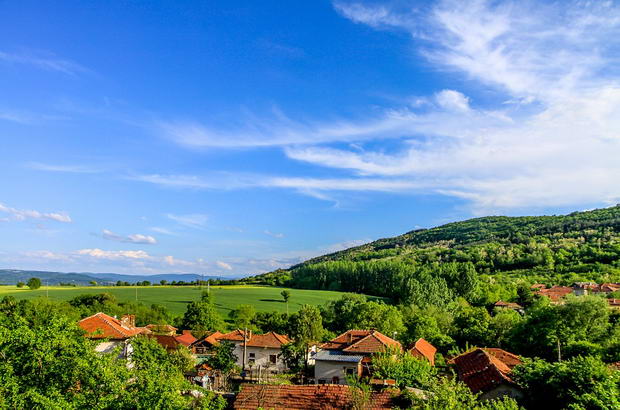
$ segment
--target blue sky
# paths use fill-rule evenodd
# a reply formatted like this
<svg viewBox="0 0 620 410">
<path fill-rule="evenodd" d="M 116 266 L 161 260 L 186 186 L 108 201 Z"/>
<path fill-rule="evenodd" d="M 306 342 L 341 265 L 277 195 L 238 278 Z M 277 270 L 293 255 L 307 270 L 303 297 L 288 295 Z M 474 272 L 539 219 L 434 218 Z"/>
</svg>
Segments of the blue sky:
<svg viewBox="0 0 620 410">
<path fill-rule="evenodd" d="M 247 275 L 284 267 L 310 257 L 415 229 L 481 215 L 561 213 L 620 203 L 620 103 L 619 70 L 620 6 L 619 2 L 449 1 L 302 2 L 210 1 L 60 2 L 26 1 L 0 3 L 0 268 L 132 273 L 194 272 L 223 276 Z"/>
</svg>

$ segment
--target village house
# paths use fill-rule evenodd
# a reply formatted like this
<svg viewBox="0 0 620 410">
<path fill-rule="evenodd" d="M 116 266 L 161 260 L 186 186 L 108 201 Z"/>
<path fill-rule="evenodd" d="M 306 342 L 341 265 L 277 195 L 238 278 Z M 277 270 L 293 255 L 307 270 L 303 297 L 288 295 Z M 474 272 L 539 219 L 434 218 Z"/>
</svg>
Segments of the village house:
<svg viewBox="0 0 620 410">
<path fill-rule="evenodd" d="M 564 286 L 555 285 L 550 288 L 541 289 L 535 292 L 537 295 L 546 296 L 550 298 L 552 303 L 557 304 L 562 303 L 562 299 L 568 295 L 573 293 L 573 288 Z"/>
<path fill-rule="evenodd" d="M 137 335 L 144 334 L 146 335 L 152 332 L 145 327 L 135 327 L 135 315 L 123 315 L 120 320 L 116 318 L 100 312 L 83 319 L 78 322 L 78 326 L 86 332 L 85 336 L 91 339 L 106 339 L 98 344 L 95 349 L 97 352 L 106 353 L 112 352 L 116 348 L 120 346 L 121 350 L 120 357 L 127 358 L 131 353 L 131 347 L 128 342 L 129 339 Z"/>
<path fill-rule="evenodd" d="M 243 384 L 231 408 L 239 410 L 271 409 L 276 410 L 286 409 L 291 410 L 339 409 L 347 409 L 360 408 L 360 403 L 355 404 L 355 397 L 350 386 L 342 385 L 279 385 L 257 384 Z M 371 392 L 366 403 L 361 404 L 364 409 L 372 410 L 389 409 L 396 407 L 395 399 L 400 391 L 396 389 L 387 389 L 380 392 Z"/>
<path fill-rule="evenodd" d="M 219 332 L 215 332 L 193 342 L 190 348 L 199 360 L 204 359 L 210 355 L 214 346 L 223 341 L 227 341 L 233 343 L 235 347 L 233 352 L 237 359 L 237 365 L 243 369 L 249 370 L 253 373 L 264 375 L 272 375 L 286 372 L 288 369 L 282 357 L 281 352 L 282 346 L 292 342 L 287 336 L 271 332 L 264 334 L 255 334 L 248 330 L 247 335 L 244 339 L 244 331 L 239 329 L 225 334 Z"/>
<path fill-rule="evenodd" d="M 424 339 L 420 338 L 409 347 L 408 351 L 414 356 L 428 360 L 433 367 L 435 363 L 435 356 L 437 349 L 431 344 Z"/>
<path fill-rule="evenodd" d="M 454 365 L 459 379 L 463 382 L 471 389 L 473 393 L 481 393 L 480 399 L 492 399 L 504 396 L 508 396 L 514 398 L 519 398 L 524 395 L 519 388 L 514 382 L 511 377 L 512 370 L 516 365 L 521 364 L 521 360 L 518 356 L 498 348 L 477 348 L 460 355 L 448 361 L 448 364 Z"/>
<path fill-rule="evenodd" d="M 315 354 L 315 382 L 319 384 L 346 384 L 346 376 L 360 376 L 370 376 L 371 355 L 376 353 L 384 352 L 390 348 L 402 350 L 402 345 L 397 341 L 386 336 L 375 330 L 349 330 L 330 341 L 320 346 L 320 350 Z"/>
</svg>

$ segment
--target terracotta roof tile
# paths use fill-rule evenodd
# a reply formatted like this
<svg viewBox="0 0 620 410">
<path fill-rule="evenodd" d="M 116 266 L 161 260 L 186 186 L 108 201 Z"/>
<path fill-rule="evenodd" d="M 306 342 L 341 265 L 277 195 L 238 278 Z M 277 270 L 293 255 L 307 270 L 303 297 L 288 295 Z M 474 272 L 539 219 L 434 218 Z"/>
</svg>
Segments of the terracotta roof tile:
<svg viewBox="0 0 620 410">
<path fill-rule="evenodd" d="M 341 350 L 350 353 L 375 353 L 385 351 L 387 347 L 395 347 L 402 350 L 402 345 L 397 341 L 386 336 L 375 330 L 349 330 L 321 346 L 322 349 L 329 350 Z"/>
<path fill-rule="evenodd" d="M 138 334 L 151 334 L 150 330 L 144 327 L 130 327 L 122 325 L 120 320 L 100 312 L 79 321 L 78 324 L 82 329 L 86 331 L 86 336 L 93 339 L 98 339 L 102 338 L 111 339 L 126 339 L 134 336 Z"/>
<path fill-rule="evenodd" d="M 288 336 L 278 334 L 274 332 L 270 332 L 265 334 L 256 334 L 248 332 L 247 346 L 254 347 L 264 347 L 279 348 L 283 345 L 291 342 Z M 243 342 L 244 331 L 240 330 L 236 330 L 226 334 L 221 334 L 212 338 L 218 341 L 221 340 L 236 341 Z"/>
<path fill-rule="evenodd" d="M 233 404 L 233 409 L 253 410 L 260 408 L 278 410 L 284 409 L 289 410 L 326 410 L 351 408 L 352 402 L 351 387 L 344 385 L 268 385 L 246 384 L 242 387 Z M 366 409 L 374 410 L 383 409 L 391 409 L 394 405 L 391 399 L 399 390 L 384 390 L 383 392 L 373 393 Z"/>
<path fill-rule="evenodd" d="M 197 340 L 192 334 L 192 333 L 188 331 L 184 331 L 183 334 L 175 336 L 176 340 L 181 344 L 185 346 L 189 346 Z"/>
<path fill-rule="evenodd" d="M 478 348 L 453 358 L 448 363 L 455 365 L 459 379 L 465 383 L 474 393 L 488 391 L 502 384 L 512 384 L 513 382 L 510 376 L 513 367 L 521 363 L 520 358 L 513 354 L 497 348 L 489 348 L 485 349 Z"/>
<path fill-rule="evenodd" d="M 150 324 L 145 327 L 147 328 L 153 332 L 169 332 L 176 333 L 177 329 L 177 328 L 167 324 L 163 325 L 154 324 Z"/>
<path fill-rule="evenodd" d="M 493 305 L 496 307 L 508 308 L 513 309 L 522 309 L 524 308 L 520 305 L 516 303 L 511 302 L 507 302 L 499 300 Z"/>
<path fill-rule="evenodd" d="M 424 339 L 420 338 L 409 348 L 409 352 L 414 355 L 425 357 L 434 367 L 434 362 L 435 356 L 437 349 L 431 344 Z"/>
</svg>

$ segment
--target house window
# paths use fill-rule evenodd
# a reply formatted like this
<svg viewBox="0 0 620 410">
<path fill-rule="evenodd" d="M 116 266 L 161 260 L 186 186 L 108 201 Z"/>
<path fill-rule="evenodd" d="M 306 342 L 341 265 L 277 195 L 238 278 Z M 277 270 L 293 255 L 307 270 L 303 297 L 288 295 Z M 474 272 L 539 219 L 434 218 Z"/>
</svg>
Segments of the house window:
<svg viewBox="0 0 620 410">
<path fill-rule="evenodd" d="M 332 383 L 333 384 L 340 384 L 340 380 L 339 377 L 335 376 L 334 378 L 333 376 Z"/>
<path fill-rule="evenodd" d="M 255 353 L 249 353 L 249 357 L 251 358 L 255 358 Z"/>
<path fill-rule="evenodd" d="M 345 371 L 347 375 L 351 375 L 351 376 L 355 374 L 354 371 L 356 369 L 350 368 L 346 368 Z"/>
<path fill-rule="evenodd" d="M 196 347 L 195 350 L 197 354 L 201 354 L 205 353 L 205 350 L 207 350 L 203 347 Z"/>
<path fill-rule="evenodd" d="M 277 355 L 273 354 L 275 355 L 269 355 L 269 360 L 271 364 L 276 364 L 277 360 Z"/>
</svg>

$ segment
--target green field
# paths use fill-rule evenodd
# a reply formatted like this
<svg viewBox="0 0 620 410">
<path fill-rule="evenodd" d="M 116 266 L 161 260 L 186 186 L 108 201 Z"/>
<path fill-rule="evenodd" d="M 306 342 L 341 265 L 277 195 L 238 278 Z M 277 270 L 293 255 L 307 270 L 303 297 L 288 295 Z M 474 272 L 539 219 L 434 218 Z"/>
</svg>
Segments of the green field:
<svg viewBox="0 0 620 410">
<path fill-rule="evenodd" d="M 8 294 L 18 299 L 28 299 L 47 296 L 51 299 L 60 300 L 69 300 L 78 295 L 85 294 L 109 293 L 115 296 L 119 302 L 126 301 L 135 301 L 137 292 L 137 299 L 140 303 L 148 305 L 157 304 L 165 306 L 173 315 L 181 315 L 185 310 L 187 304 L 200 298 L 201 292 L 207 290 L 194 286 L 106 287 L 100 286 L 78 287 L 43 287 L 37 290 L 21 289 L 14 286 L 0 286 L 0 298 Z M 247 304 L 254 305 L 257 311 L 271 311 L 286 312 L 286 306 L 280 294 L 284 288 L 252 286 L 212 286 L 210 291 L 214 294 L 216 304 L 221 314 L 227 315 L 230 310 L 241 304 Z M 321 305 L 328 301 L 340 298 L 342 292 L 294 289 L 288 289 L 291 293 L 289 304 L 290 313 L 297 311 L 304 304 Z"/>
</svg>

